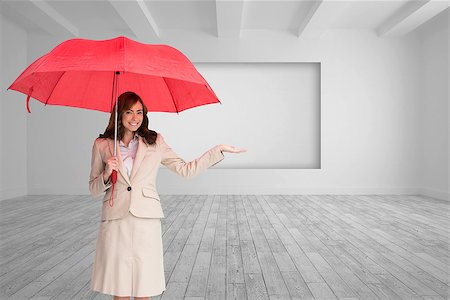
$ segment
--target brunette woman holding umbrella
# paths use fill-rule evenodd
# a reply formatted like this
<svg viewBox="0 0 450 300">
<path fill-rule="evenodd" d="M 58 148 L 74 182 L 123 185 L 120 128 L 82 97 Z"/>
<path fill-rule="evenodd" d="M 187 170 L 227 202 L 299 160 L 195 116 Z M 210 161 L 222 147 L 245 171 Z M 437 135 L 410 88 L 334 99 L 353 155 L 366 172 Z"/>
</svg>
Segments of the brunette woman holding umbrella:
<svg viewBox="0 0 450 300">
<path fill-rule="evenodd" d="M 95 140 L 92 150 L 91 169 L 89 183 L 90 191 L 93 197 L 103 196 L 101 222 L 97 239 L 95 257 L 91 277 L 90 289 L 114 296 L 114 299 L 148 299 L 152 296 L 162 294 L 166 288 L 165 283 L 163 259 L 163 249 L 161 231 L 161 220 L 164 216 L 155 182 L 160 163 L 183 177 L 189 178 L 196 175 L 224 159 L 223 152 L 236 153 L 244 152 L 247 150 L 227 145 L 218 145 L 210 149 L 201 156 L 190 162 L 186 162 L 175 153 L 165 141 L 162 135 L 148 128 L 147 108 L 141 98 L 133 92 L 125 92 L 118 97 L 117 157 L 114 157 L 115 106 L 112 111 L 108 126 L 103 134 Z M 111 182 L 111 173 L 117 170 L 117 181 L 113 186 Z"/>
</svg>

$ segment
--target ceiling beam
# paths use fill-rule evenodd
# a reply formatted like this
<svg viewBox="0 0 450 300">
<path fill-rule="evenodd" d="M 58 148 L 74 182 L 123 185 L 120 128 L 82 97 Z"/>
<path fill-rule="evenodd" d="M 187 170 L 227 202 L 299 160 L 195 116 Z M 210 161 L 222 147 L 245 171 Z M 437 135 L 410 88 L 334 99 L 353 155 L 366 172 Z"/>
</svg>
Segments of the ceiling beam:
<svg viewBox="0 0 450 300">
<path fill-rule="evenodd" d="M 67 19 L 46 2 L 42 0 L 31 0 L 27 1 L 11 1 L 5 2 L 9 7 L 13 9 L 19 14 L 23 16 L 32 22 L 38 27 L 42 28 L 46 32 L 54 36 L 75 37 L 79 36 L 79 29 Z"/>
<path fill-rule="evenodd" d="M 148 42 L 152 39 L 159 38 L 159 29 L 150 11 L 147 6 L 143 0 L 125 1 L 109 0 L 109 1 L 113 7 L 140 41 L 144 42 Z"/>
<path fill-rule="evenodd" d="M 416 28 L 447 8 L 449 7 L 449 1 L 437 0 L 423 0 L 421 1 L 412 1 L 408 2 L 398 11 L 377 28 L 376 31 L 379 37 L 392 37 L 404 35 L 412 31 Z"/>
<path fill-rule="evenodd" d="M 297 32 L 297 36 L 300 38 L 320 38 L 322 34 L 330 28 L 335 19 L 345 13 L 345 12 L 352 3 L 352 1 L 326 0 L 314 0 L 307 14 L 302 21 L 299 26 Z"/>
<path fill-rule="evenodd" d="M 217 31 L 217 37 L 222 38 L 239 38 L 241 31 L 242 17 L 244 1 L 238 0 L 229 1 L 225 0 L 216 0 L 216 9 Z"/>
<path fill-rule="evenodd" d="M 298 29 L 297 35 L 298 37 L 302 36 L 302 34 L 307 32 L 307 30 L 306 29 L 314 23 L 317 23 L 317 19 L 319 14 L 316 14 L 319 8 L 323 2 L 323 0 L 317 0 L 313 2 L 313 3 L 304 19 L 302 21 Z"/>
</svg>

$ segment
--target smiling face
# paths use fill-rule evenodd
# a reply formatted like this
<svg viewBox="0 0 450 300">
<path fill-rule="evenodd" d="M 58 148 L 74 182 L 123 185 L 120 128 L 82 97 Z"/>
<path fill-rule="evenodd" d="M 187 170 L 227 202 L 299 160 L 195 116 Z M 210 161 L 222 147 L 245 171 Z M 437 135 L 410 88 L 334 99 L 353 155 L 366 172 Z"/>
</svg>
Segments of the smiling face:
<svg viewBox="0 0 450 300">
<path fill-rule="evenodd" d="M 123 112 L 122 119 L 122 124 L 124 128 L 125 132 L 125 134 L 132 134 L 141 126 L 143 119 L 143 109 L 142 104 L 138 101 L 134 104 L 128 109 Z"/>
</svg>

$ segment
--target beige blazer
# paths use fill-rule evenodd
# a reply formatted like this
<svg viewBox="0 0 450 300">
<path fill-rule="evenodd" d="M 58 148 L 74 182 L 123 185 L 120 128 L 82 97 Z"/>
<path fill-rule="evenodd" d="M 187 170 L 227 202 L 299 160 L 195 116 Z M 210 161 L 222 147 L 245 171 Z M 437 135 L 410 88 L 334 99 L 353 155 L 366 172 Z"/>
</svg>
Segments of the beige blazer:
<svg viewBox="0 0 450 300">
<path fill-rule="evenodd" d="M 114 140 L 105 138 L 97 138 L 94 143 L 92 150 L 91 169 L 89 181 L 89 188 L 91 194 L 95 199 L 103 195 L 102 202 L 103 200 L 101 219 L 106 220 L 118 219 L 126 216 L 129 211 L 138 217 L 155 218 L 164 218 L 159 195 L 156 188 L 155 182 L 160 163 L 164 165 L 173 171 L 184 177 L 189 178 L 216 164 L 225 158 L 219 147 L 215 146 L 196 159 L 187 163 L 174 152 L 169 145 L 167 145 L 162 136 L 158 133 L 156 143 L 152 145 L 148 145 L 144 142 L 142 137 L 139 136 L 139 142 L 130 177 L 128 176 L 120 155 L 119 141 L 117 141 L 117 155 L 119 164 L 118 177 L 114 190 L 114 204 L 111 208 L 108 201 L 111 196 L 111 185 L 110 180 L 105 184 L 103 180 L 103 174 L 107 161 L 113 154 Z"/>
</svg>

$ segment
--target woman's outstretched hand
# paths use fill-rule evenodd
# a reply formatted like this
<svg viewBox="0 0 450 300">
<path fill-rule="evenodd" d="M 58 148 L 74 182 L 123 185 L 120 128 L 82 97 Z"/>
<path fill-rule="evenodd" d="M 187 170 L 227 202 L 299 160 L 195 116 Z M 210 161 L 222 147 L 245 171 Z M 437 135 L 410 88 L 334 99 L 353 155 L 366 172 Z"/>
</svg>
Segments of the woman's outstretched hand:
<svg viewBox="0 0 450 300">
<path fill-rule="evenodd" d="M 224 152 L 237 153 L 246 152 L 247 150 L 243 148 L 238 148 L 233 146 L 227 145 L 223 145 L 223 143 L 220 147 L 221 151 Z"/>
</svg>

